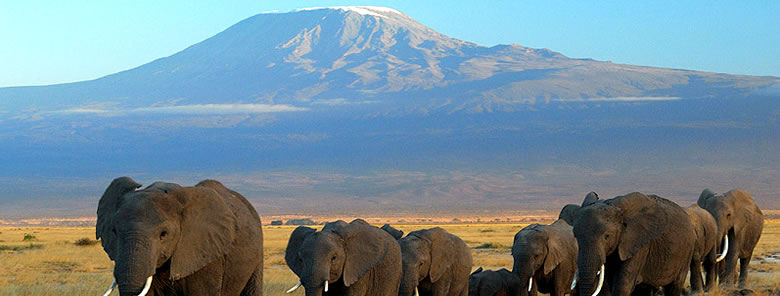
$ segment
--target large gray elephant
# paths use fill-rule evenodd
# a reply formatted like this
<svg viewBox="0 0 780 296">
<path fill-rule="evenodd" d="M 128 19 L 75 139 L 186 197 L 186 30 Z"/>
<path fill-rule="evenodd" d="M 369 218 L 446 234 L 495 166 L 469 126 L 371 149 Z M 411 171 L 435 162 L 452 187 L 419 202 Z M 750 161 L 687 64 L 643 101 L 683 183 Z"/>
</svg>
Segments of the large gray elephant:
<svg viewBox="0 0 780 296">
<path fill-rule="evenodd" d="M 115 280 L 108 292 L 118 283 L 120 295 L 136 295 L 148 293 L 152 295 L 262 295 L 263 245 L 261 222 L 255 209 L 242 195 L 225 187 L 217 181 L 205 180 L 192 187 L 183 187 L 176 184 L 157 182 L 142 190 L 135 190 L 142 186 L 129 177 L 121 177 L 114 180 L 105 191 L 98 204 L 96 234 L 109 258 L 115 262 L 114 273 Z"/>
<path fill-rule="evenodd" d="M 400 286 L 399 295 L 404 296 L 415 295 L 417 290 L 420 295 L 443 295 L 466 296 L 468 292 L 468 280 L 472 265 L 472 259 L 471 250 L 463 240 L 441 228 L 437 227 L 410 232 L 399 241 L 402 250 L 403 266 L 403 275 Z"/>
<path fill-rule="evenodd" d="M 469 276 L 469 281 L 468 296 L 511 296 L 520 295 L 520 291 L 522 287 L 521 281 L 519 277 L 510 271 L 503 268 L 497 271 L 489 270 L 484 270 L 480 267 Z"/>
<path fill-rule="evenodd" d="M 666 296 L 679 296 L 682 292 L 693 250 L 695 237 L 690 219 L 680 206 L 666 199 L 653 195 L 645 195 L 637 192 L 607 200 L 584 204 L 578 213 L 574 225 L 574 234 L 577 240 L 579 249 L 577 263 L 578 277 L 577 282 L 579 295 L 597 295 L 603 284 L 610 286 L 612 296 L 630 295 L 637 285 L 642 284 L 652 287 L 663 287 Z"/>
<path fill-rule="evenodd" d="M 326 224 L 320 232 L 305 226 L 297 227 L 291 235 L 285 253 L 285 260 L 290 269 L 300 278 L 300 283 L 288 291 L 291 292 L 302 285 L 306 295 L 354 295 L 397 296 L 402 273 L 401 260 L 401 251 L 398 242 L 386 232 L 360 219 L 347 223 L 341 220 Z"/>
<path fill-rule="evenodd" d="M 536 291 L 554 296 L 562 296 L 571 292 L 573 279 L 576 271 L 578 250 L 577 242 L 574 236 L 572 227 L 563 220 L 558 220 L 550 225 L 531 224 L 516 233 L 511 251 L 514 261 L 512 272 L 520 278 L 522 283 L 520 296 L 536 295 Z"/>
<path fill-rule="evenodd" d="M 717 234 L 717 225 L 712 215 L 705 210 L 694 204 L 685 209 L 691 221 L 695 235 L 695 244 L 690 266 L 690 283 L 692 292 L 710 291 L 715 284 L 716 276 L 716 261 L 722 260 L 725 256 L 716 256 L 718 239 Z M 706 282 L 702 277 L 702 265 L 706 274 Z"/>
<path fill-rule="evenodd" d="M 759 240 L 763 230 L 764 222 L 763 214 L 747 191 L 739 189 L 733 190 L 721 195 L 717 195 L 706 188 L 701 194 L 697 202 L 700 207 L 708 211 L 715 219 L 718 229 L 718 240 L 726 246 L 719 253 L 726 253 L 725 265 L 719 276 L 721 285 L 727 287 L 733 286 L 735 282 L 737 260 L 740 259 L 739 287 L 743 287 L 748 277 L 748 267 L 753 251 Z"/>
</svg>

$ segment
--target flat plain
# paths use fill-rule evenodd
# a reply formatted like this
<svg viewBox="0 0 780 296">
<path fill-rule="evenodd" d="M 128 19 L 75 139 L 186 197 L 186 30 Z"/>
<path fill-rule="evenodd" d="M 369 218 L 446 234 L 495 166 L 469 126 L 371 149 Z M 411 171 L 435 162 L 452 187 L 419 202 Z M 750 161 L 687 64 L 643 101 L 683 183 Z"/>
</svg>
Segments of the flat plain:
<svg viewBox="0 0 780 296">
<path fill-rule="evenodd" d="M 0 232 L 0 295 L 101 295 L 112 281 L 113 265 L 98 242 L 94 241 L 94 227 L 1 227 Z M 447 224 L 399 224 L 393 226 L 405 232 L 439 226 L 462 238 L 473 249 L 474 269 L 481 266 L 487 269 L 511 268 L 512 260 L 510 249 L 514 234 L 529 223 L 451 223 Z M 780 291 L 780 220 L 768 220 L 750 267 L 751 271 L 748 288 L 761 295 L 777 295 Z M 265 258 L 264 295 L 285 295 L 284 291 L 296 283 L 298 278 L 286 267 L 283 257 L 287 239 L 296 226 L 264 226 L 264 253 Z M 303 295 L 302 289 L 290 295 Z M 711 294 L 725 294 L 718 292 Z"/>
</svg>

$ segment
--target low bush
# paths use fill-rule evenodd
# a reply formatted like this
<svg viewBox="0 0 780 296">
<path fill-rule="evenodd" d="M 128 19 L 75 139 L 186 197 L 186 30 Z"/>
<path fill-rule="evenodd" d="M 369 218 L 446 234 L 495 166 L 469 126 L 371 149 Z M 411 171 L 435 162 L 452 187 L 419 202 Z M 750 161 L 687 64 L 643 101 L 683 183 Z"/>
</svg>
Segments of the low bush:
<svg viewBox="0 0 780 296">
<path fill-rule="evenodd" d="M 85 237 L 78 240 L 73 243 L 77 246 L 89 246 L 96 245 L 99 241 L 90 239 Z"/>
</svg>

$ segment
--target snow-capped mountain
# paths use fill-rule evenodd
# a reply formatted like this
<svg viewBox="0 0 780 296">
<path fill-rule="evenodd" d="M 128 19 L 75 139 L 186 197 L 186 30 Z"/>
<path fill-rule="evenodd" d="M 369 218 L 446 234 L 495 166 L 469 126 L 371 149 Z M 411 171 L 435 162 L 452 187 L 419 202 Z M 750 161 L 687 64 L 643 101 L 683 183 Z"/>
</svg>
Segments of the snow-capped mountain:
<svg viewBox="0 0 780 296">
<path fill-rule="evenodd" d="M 693 201 L 705 186 L 722 192 L 737 187 L 750 189 L 758 201 L 780 207 L 774 180 L 780 179 L 780 77 L 743 76 L 617 64 L 587 59 L 573 59 L 551 50 L 509 45 L 486 47 L 442 35 L 394 9 L 362 6 L 300 9 L 292 12 L 258 14 L 180 52 L 132 69 L 89 81 L 47 86 L 0 88 L 0 206 L 0 217 L 48 207 L 52 213 L 94 214 L 95 202 L 110 179 L 127 174 L 146 184 L 160 179 L 189 185 L 206 178 L 217 178 L 250 198 L 262 213 L 340 213 L 402 211 L 553 209 L 581 198 L 581 193 L 595 190 L 606 196 L 639 190 L 659 194 L 685 203 Z"/>
<path fill-rule="evenodd" d="M 779 82 L 777 77 L 741 76 L 616 64 L 594 60 L 572 59 L 551 50 L 529 48 L 517 45 L 501 45 L 488 48 L 440 34 L 398 11 L 387 7 L 356 7 L 308 8 L 285 13 L 264 13 L 246 19 L 210 38 L 171 56 L 159 59 L 142 66 L 91 81 L 51 86 L 0 89 L 0 107 L 13 110 L 30 108 L 30 101 L 38 108 L 77 108 L 85 104 L 109 104 L 127 107 L 146 107 L 159 104 L 264 103 L 303 107 L 366 102 L 383 102 L 388 109 L 406 108 L 439 109 L 448 112 L 463 110 L 473 112 L 523 109 L 524 105 L 562 100 L 657 97 L 703 97 L 744 95 Z"/>
</svg>

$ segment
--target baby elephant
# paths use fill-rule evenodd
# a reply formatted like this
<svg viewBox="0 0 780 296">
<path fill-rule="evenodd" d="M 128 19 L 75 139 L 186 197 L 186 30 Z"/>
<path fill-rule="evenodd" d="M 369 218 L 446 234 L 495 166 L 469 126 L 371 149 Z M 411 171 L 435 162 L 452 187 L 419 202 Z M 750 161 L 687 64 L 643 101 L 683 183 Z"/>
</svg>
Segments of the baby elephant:
<svg viewBox="0 0 780 296">
<path fill-rule="evenodd" d="M 554 224 L 546 225 L 532 224 L 519 231 L 515 236 L 511 253 L 514 259 L 513 273 L 517 275 L 523 285 L 519 295 L 536 295 L 536 290 L 543 293 L 547 293 L 553 296 L 562 296 L 570 293 L 573 288 L 573 281 L 575 272 L 578 252 L 577 242 L 573 234 L 573 228 L 563 220 L 557 220 Z"/>
<path fill-rule="evenodd" d="M 402 259 L 403 273 L 399 291 L 401 296 L 422 295 L 443 295 L 466 296 L 468 291 L 468 279 L 472 264 L 471 250 L 461 239 L 436 226 L 435 228 L 413 231 L 399 241 L 402 253 Z"/>
<path fill-rule="evenodd" d="M 522 290 L 522 286 L 520 278 L 513 273 L 503 268 L 497 271 L 489 270 L 483 271 L 482 267 L 480 267 L 469 276 L 469 283 L 468 296 L 507 296 L 520 295 L 520 290 Z"/>
</svg>

